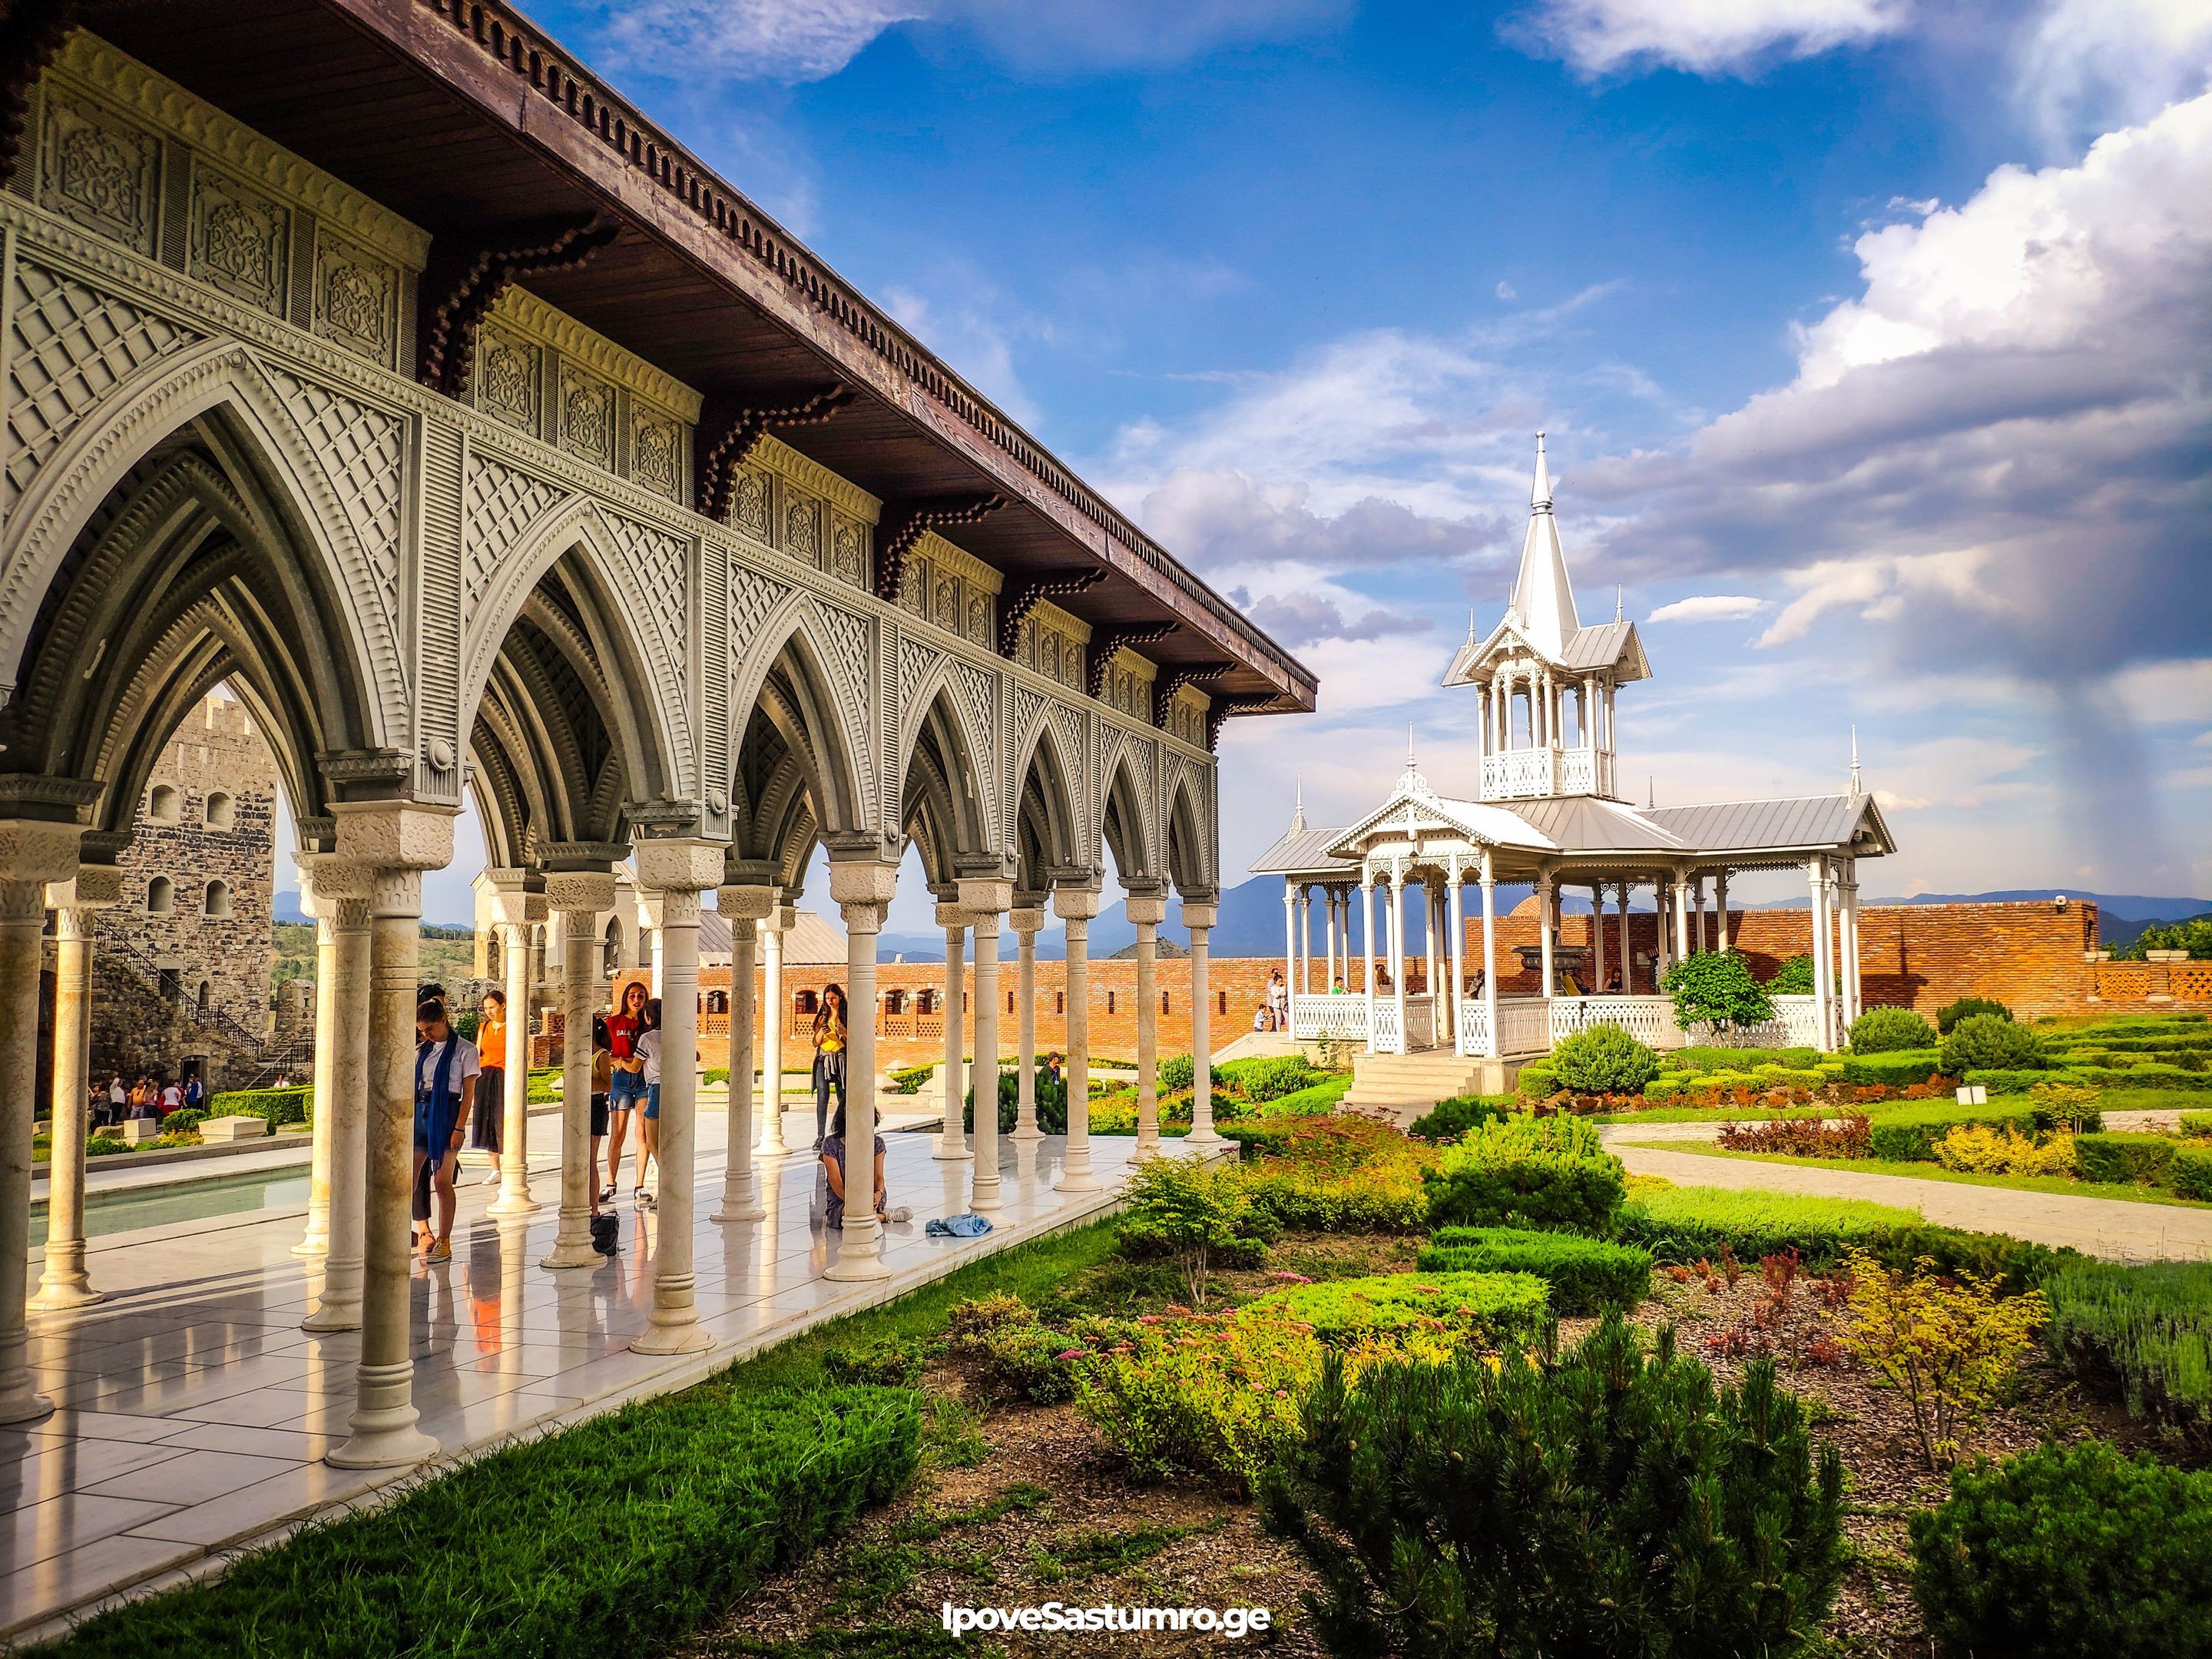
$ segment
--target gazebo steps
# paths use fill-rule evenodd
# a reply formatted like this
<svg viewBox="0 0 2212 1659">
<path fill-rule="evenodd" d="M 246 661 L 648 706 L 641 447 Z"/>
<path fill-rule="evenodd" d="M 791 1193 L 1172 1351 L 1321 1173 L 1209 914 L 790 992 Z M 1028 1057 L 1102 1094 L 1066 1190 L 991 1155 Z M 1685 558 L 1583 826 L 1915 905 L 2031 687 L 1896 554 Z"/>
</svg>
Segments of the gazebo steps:
<svg viewBox="0 0 2212 1659">
<path fill-rule="evenodd" d="M 1445 1050 L 1401 1055 L 1363 1053 L 1353 1055 L 1353 1083 L 1342 1101 L 1343 1107 L 1404 1125 L 1424 1115 L 1441 1100 L 1469 1094 L 1501 1091 L 1505 1085 L 1504 1069 L 1500 1061 L 1458 1055 Z"/>
</svg>

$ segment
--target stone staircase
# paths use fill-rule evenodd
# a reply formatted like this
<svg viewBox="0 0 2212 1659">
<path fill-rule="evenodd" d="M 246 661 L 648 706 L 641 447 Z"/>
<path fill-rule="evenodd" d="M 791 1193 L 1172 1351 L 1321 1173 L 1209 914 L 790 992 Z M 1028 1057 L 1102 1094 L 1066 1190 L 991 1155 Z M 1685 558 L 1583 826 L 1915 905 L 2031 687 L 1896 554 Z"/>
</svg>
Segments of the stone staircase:
<svg viewBox="0 0 2212 1659">
<path fill-rule="evenodd" d="M 1405 1127 L 1443 1100 L 1468 1094 L 1502 1091 L 1506 1084 L 1500 1062 L 1437 1050 L 1402 1055 L 1359 1053 L 1352 1056 L 1354 1081 L 1341 1103 L 1344 1108 Z"/>
</svg>

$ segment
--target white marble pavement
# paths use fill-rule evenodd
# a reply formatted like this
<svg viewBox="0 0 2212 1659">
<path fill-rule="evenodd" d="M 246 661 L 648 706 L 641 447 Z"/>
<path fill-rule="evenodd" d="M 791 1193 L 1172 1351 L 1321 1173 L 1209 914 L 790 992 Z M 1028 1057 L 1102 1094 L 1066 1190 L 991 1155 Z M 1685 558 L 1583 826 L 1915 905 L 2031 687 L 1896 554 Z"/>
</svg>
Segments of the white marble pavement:
<svg viewBox="0 0 2212 1659">
<path fill-rule="evenodd" d="M 319 1292 L 319 1267 L 291 1255 L 305 1212 L 291 1208 L 93 1239 L 89 1268 L 106 1302 L 70 1313 L 34 1316 L 30 1359 L 57 1412 L 40 1422 L 0 1430 L 0 1501 L 9 1528 L 0 1549 L 0 1640 L 29 1638 L 107 1601 L 211 1569 L 228 1553 L 416 1472 L 338 1470 L 321 1462 L 353 1410 L 358 1332 L 317 1337 L 298 1328 Z M 415 1401 L 447 1459 L 684 1385 L 807 1326 L 905 1291 L 971 1258 L 1111 1208 L 1134 1146 L 1127 1137 L 1092 1142 L 1101 1191 L 1056 1193 L 1061 1141 L 1001 1142 L 1002 1209 L 994 1234 L 973 1242 L 927 1238 L 926 1219 L 966 1208 L 969 1164 L 934 1161 L 927 1133 L 887 1137 L 890 1200 L 915 1212 L 884 1237 L 889 1280 L 854 1285 L 824 1279 L 836 1243 L 823 1225 L 820 1166 L 805 1152 L 762 1170 L 763 1222 L 712 1223 L 722 1181 L 720 1152 L 701 1152 L 695 1238 L 699 1318 L 717 1345 L 707 1354 L 659 1358 L 629 1352 L 652 1307 L 656 1215 L 621 1201 L 621 1253 L 593 1270 L 542 1269 L 555 1232 L 558 1175 L 551 1162 L 532 1159 L 537 1213 L 501 1224 L 483 1215 L 495 1187 L 465 1187 L 451 1262 L 413 1265 L 411 1320 Z M 720 1113 L 705 1112 L 697 1140 L 703 1150 L 724 1146 Z"/>
</svg>

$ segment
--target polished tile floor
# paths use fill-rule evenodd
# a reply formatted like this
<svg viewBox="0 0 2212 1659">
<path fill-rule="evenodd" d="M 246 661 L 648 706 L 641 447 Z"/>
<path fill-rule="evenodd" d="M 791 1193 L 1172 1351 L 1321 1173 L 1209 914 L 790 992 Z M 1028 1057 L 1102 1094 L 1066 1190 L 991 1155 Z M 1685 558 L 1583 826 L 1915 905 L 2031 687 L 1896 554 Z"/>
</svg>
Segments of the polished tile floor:
<svg viewBox="0 0 2212 1659">
<path fill-rule="evenodd" d="M 57 1411 L 41 1422 L 0 1430 L 0 1498 L 8 1529 L 0 1551 L 0 1639 L 29 1633 L 112 1596 L 204 1569 L 212 1557 L 405 1474 L 336 1470 L 319 1460 L 344 1433 L 352 1403 L 358 1334 L 312 1335 L 297 1328 L 319 1293 L 319 1269 L 290 1255 L 304 1212 L 297 1207 L 193 1221 L 92 1240 L 88 1265 L 107 1301 L 71 1314 L 33 1316 L 30 1358 Z M 516 1433 L 689 1383 L 748 1351 L 938 1276 L 966 1260 L 1105 1208 L 1126 1170 L 1132 1141 L 1109 1136 L 1093 1143 L 1099 1192 L 1056 1193 L 1062 1142 L 1001 1143 L 1004 1207 L 994 1234 L 972 1242 L 927 1238 L 925 1220 L 967 1208 L 969 1164 L 934 1159 L 930 1134 L 891 1133 L 886 1173 L 893 1204 L 911 1206 L 915 1218 L 885 1233 L 890 1281 L 854 1287 L 824 1279 L 836 1238 L 823 1227 L 820 1165 L 803 1153 L 760 1172 L 766 1220 L 747 1224 L 709 1221 L 722 1193 L 722 1115 L 702 1111 L 696 1231 L 698 1311 L 719 1344 L 710 1354 L 666 1359 L 631 1354 L 627 1343 L 648 1322 L 657 1217 L 623 1200 L 620 1254 L 595 1269 L 552 1273 L 537 1266 L 551 1247 L 558 1182 L 553 1159 L 532 1159 L 536 1215 L 502 1225 L 483 1214 L 495 1188 L 465 1187 L 451 1262 L 413 1268 L 414 1391 L 422 1425 L 451 1457 Z"/>
</svg>

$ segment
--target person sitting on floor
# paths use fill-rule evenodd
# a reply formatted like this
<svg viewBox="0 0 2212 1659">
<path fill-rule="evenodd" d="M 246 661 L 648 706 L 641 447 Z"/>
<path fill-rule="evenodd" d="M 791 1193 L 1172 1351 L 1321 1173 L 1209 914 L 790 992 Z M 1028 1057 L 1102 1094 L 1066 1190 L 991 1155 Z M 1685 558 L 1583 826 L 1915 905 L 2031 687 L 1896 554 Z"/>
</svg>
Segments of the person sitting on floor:
<svg viewBox="0 0 2212 1659">
<path fill-rule="evenodd" d="M 820 1159 L 826 1174 L 829 1188 L 826 1223 L 831 1230 L 842 1230 L 847 1199 L 846 1110 L 841 1103 L 822 1142 Z M 878 1215 L 888 1218 L 885 1175 L 886 1145 L 880 1133 L 875 1134 L 872 1158 L 874 1204 Z"/>
</svg>

